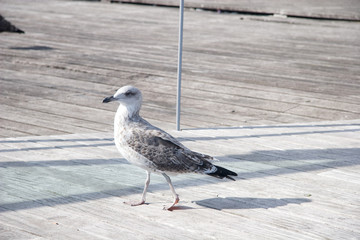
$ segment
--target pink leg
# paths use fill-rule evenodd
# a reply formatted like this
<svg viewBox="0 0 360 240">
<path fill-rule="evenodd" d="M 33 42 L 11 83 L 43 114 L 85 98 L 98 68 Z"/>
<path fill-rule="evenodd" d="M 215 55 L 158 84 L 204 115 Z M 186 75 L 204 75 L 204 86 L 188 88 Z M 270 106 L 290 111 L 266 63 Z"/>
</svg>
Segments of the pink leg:
<svg viewBox="0 0 360 240">
<path fill-rule="evenodd" d="M 138 206 L 144 204 L 146 200 L 146 194 L 148 187 L 150 183 L 150 173 L 149 171 L 145 171 L 147 172 L 147 177 L 145 183 L 141 201 L 128 201 L 123 203 L 133 206 Z"/>
<path fill-rule="evenodd" d="M 165 177 L 165 178 L 169 185 L 173 195 L 174 199 L 174 200 L 171 206 L 168 207 L 164 206 L 163 210 L 169 210 L 171 211 L 174 206 L 175 205 L 179 202 L 180 198 L 179 200 L 179 195 L 176 193 L 171 181 L 170 177 L 164 173 L 161 174 Z"/>
</svg>

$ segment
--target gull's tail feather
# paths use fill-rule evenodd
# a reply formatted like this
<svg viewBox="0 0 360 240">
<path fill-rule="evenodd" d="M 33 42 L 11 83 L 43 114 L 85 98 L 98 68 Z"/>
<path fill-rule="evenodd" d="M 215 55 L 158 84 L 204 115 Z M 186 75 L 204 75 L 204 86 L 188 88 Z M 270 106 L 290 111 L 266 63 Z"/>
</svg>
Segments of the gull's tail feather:
<svg viewBox="0 0 360 240">
<path fill-rule="evenodd" d="M 229 170 L 222 167 L 221 167 L 214 165 L 216 167 L 216 171 L 212 173 L 207 173 L 208 175 L 222 179 L 223 177 L 224 179 L 224 177 L 232 180 L 235 181 L 235 179 L 230 176 L 238 176 L 237 173 L 234 172 Z"/>
</svg>

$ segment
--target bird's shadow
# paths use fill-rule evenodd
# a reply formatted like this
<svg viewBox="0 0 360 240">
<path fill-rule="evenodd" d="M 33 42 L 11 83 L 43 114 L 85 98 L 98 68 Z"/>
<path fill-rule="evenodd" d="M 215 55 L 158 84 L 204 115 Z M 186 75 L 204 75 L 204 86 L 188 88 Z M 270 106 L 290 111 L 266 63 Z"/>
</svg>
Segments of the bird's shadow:
<svg viewBox="0 0 360 240">
<path fill-rule="evenodd" d="M 283 198 L 279 199 L 273 198 L 249 198 L 231 197 L 227 197 L 223 198 L 217 197 L 219 198 L 212 198 L 196 201 L 194 202 L 198 205 L 203 207 L 215 209 L 219 210 L 228 209 L 249 209 L 264 208 L 262 209 L 274 208 L 288 205 L 289 204 L 300 204 L 304 203 L 311 202 L 311 200 L 307 198 Z"/>
<path fill-rule="evenodd" d="M 175 211 L 173 210 L 177 211 L 182 210 L 187 210 L 194 209 L 193 207 L 181 205 L 177 205 L 173 207 L 170 209 L 166 209 L 169 211 Z"/>
</svg>

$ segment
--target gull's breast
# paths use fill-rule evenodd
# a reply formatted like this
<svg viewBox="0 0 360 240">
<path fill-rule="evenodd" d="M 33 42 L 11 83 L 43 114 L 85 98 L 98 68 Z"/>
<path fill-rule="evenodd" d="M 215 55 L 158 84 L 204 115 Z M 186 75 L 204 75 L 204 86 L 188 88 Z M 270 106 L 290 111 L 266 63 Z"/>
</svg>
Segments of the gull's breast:
<svg viewBox="0 0 360 240">
<path fill-rule="evenodd" d="M 149 171 L 156 171 L 156 169 L 153 163 L 145 157 L 130 147 L 126 140 L 126 134 L 125 136 L 120 134 L 120 132 L 116 133 L 118 134 L 115 133 L 114 140 L 115 140 L 115 144 L 118 150 L 125 159 L 132 164 L 133 164 L 142 168 Z"/>
</svg>

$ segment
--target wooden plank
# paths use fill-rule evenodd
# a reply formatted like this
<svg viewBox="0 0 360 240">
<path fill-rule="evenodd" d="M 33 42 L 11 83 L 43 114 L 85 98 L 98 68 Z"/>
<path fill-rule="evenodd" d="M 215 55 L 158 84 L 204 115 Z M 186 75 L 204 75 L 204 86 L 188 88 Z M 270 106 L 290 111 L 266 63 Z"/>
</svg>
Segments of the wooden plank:
<svg viewBox="0 0 360 240">
<path fill-rule="evenodd" d="M 145 102 L 142 112 L 147 119 L 171 127 L 175 119 L 175 103 L 177 40 L 177 9 L 121 4 L 102 4 L 94 2 L 50 1 L 45 5 L 35 0 L 32 5 L 25 5 L 20 1 L 2 0 L 3 12 L 20 27 L 25 29 L 28 37 L 7 34 L 2 38 L 0 67 L 2 89 L 6 97 L 0 104 L 13 108 L 11 119 L 16 119 L 16 109 L 24 109 L 34 117 L 32 124 L 40 127 L 36 120 L 36 112 L 54 127 L 59 121 L 59 131 L 77 132 L 110 130 L 115 107 L 97 103 L 105 96 L 112 93 L 119 87 L 126 84 L 133 84 L 143 89 Z M 184 48 L 183 127 L 204 127 L 307 122 L 323 120 L 359 119 L 359 64 L 358 23 L 313 21 L 300 19 L 218 14 L 210 12 L 186 11 Z M 88 22 L 95 11 L 99 17 L 96 21 Z M 3 129 L 4 136 L 12 136 L 8 130 Z M 21 96 L 24 101 L 14 101 Z M 54 19 L 61 19 L 61 25 Z M 39 99 L 42 106 L 36 104 Z M 59 113 L 55 110 L 59 105 Z"/>
<path fill-rule="evenodd" d="M 236 115 L 246 113 L 250 116 L 268 115 L 274 114 L 277 115 L 290 108 L 295 107 L 292 105 L 278 103 L 277 108 L 273 108 L 271 104 L 265 101 L 254 101 L 251 99 L 242 99 L 237 96 L 230 96 L 226 99 L 216 100 L 216 94 L 207 93 L 204 97 L 203 92 L 194 90 L 192 94 L 196 94 L 196 97 L 188 97 L 183 99 L 183 111 L 185 116 L 189 113 L 193 115 L 192 119 L 201 118 L 204 123 L 211 120 L 213 124 L 225 122 L 232 125 L 238 125 L 238 119 Z M 13 78 L 3 82 L 8 92 L 15 91 L 11 90 L 25 83 L 26 93 L 35 96 L 40 94 L 47 99 L 79 105 L 88 106 L 92 106 L 98 108 L 110 109 L 99 105 L 101 101 L 103 95 L 97 94 L 93 90 L 93 86 L 86 88 L 77 82 L 64 79 L 51 78 L 44 84 L 42 80 L 38 82 L 36 74 L 30 83 L 22 80 L 19 82 Z M 143 91 L 145 100 L 144 109 L 148 107 L 156 107 L 164 111 L 166 106 L 162 106 L 157 102 L 164 103 L 170 98 L 175 99 L 175 95 L 168 93 L 170 89 L 165 87 L 160 86 L 150 92 L 146 90 Z M 99 96 L 97 97 L 88 96 L 86 98 L 80 96 L 84 94 L 68 94 L 72 90 L 62 89 L 61 90 L 53 89 L 49 90 L 47 86 L 51 85 L 51 81 L 64 83 L 69 86 L 73 86 L 78 90 L 74 93 L 87 92 Z M 241 103 L 230 106 L 226 105 L 229 100 Z M 139 83 L 135 84 L 142 89 L 146 89 L 146 85 Z M 207 108 L 217 112 L 218 115 L 209 114 Z M 211 98 L 215 100 L 203 100 L 207 98 Z M 167 107 L 173 108 L 174 103 Z M 144 115 L 147 117 L 150 113 Z M 62 97 L 67 94 L 66 98 Z M 299 119 L 299 116 L 294 117 Z M 284 109 L 278 109 L 282 107 Z M 112 94 L 112 92 L 107 94 Z"/>
<path fill-rule="evenodd" d="M 76 82 L 72 81 L 74 82 L 67 83 L 68 85 L 72 85 Z M 48 80 L 46 84 L 48 85 L 49 82 L 50 81 L 52 80 L 50 78 L 49 81 Z M 89 90 L 94 88 L 92 87 L 88 88 Z M 77 100 L 74 102 L 79 103 L 79 101 Z M 219 109 L 223 108 L 224 107 L 219 107 Z M 53 81 L 59 80 L 61 79 L 57 79 Z M 72 99 L 69 99 L 69 101 L 72 101 Z M 77 89 L 79 90 L 78 87 Z M 63 83 L 63 80 L 62 81 Z M 82 83 L 82 85 L 83 85 L 83 84 Z M 48 92 L 49 92 L 49 91 L 48 90 Z M 52 94 L 51 93 L 51 95 L 52 95 Z M 151 97 L 150 96 L 150 98 L 151 98 Z M 191 104 L 191 103 L 190 102 L 190 104 Z M 205 104 L 205 103 L 204 102 L 204 104 Z M 185 104 L 185 106 L 186 106 L 186 105 Z M 251 105 L 251 107 L 252 107 L 252 106 Z M 186 109 L 186 108 L 185 107 L 185 109 Z M 356 108 L 355 107 L 355 109 L 356 109 Z M 229 111 L 230 113 L 230 110 Z"/>
<path fill-rule="evenodd" d="M 287 15 L 295 17 L 301 17 L 325 19 L 352 20 L 360 20 L 360 15 L 358 10 L 360 6 L 358 1 L 354 0 L 348 0 L 340 2 L 332 0 L 325 0 L 314 2 L 307 0 L 298 1 L 296 5 L 284 0 L 280 0 L 272 1 L 270 5 L 265 1 L 242 1 L 228 0 L 224 1 L 208 0 L 190 0 L 185 3 L 185 7 L 217 11 L 219 12 L 224 11 L 229 11 L 245 13 L 262 14 L 266 15 L 271 14 Z M 164 6 L 179 6 L 179 3 L 175 1 L 165 0 L 160 1 L 158 0 L 115 0 L 111 2 L 131 3 L 150 4 Z"/>
<path fill-rule="evenodd" d="M 7 113 L 1 118 L 10 121 L 15 121 L 19 123 L 24 123 L 22 124 L 30 123 L 38 127 L 43 127 L 45 126 L 50 129 L 57 130 L 62 129 L 63 132 L 71 133 L 76 132 L 93 132 L 92 130 L 87 128 L 81 127 L 81 125 L 77 126 L 72 125 L 67 123 L 68 118 L 64 118 L 65 122 L 61 121 L 57 115 L 57 117 L 47 114 L 22 108 L 21 109 L 6 105 L 1 104 L 0 109 Z M 19 118 L 19 110 L 22 114 L 23 117 Z"/>
<path fill-rule="evenodd" d="M 0 174 L 1 178 L 0 219 L 0 237 L 11 236 L 15 239 L 28 238 L 27 234 L 39 238 L 65 237 L 69 239 L 85 238 L 90 239 L 113 239 L 120 235 L 140 239 L 158 238 L 163 239 L 234 239 L 241 238 L 262 239 L 265 235 L 270 239 L 320 239 L 357 238 L 360 234 L 359 210 L 355 207 L 360 204 L 357 189 L 360 183 L 358 171 L 352 171 L 353 167 L 359 167 L 358 154 L 351 154 L 359 147 L 351 143 L 358 140 L 356 128 L 360 125 L 358 120 L 320 123 L 209 129 L 197 129 L 171 132 L 192 149 L 206 153 L 216 153 L 223 161 L 216 163 L 240 173 L 238 181 L 222 181 L 210 177 L 189 174 L 171 177 L 181 199 L 178 209 L 171 212 L 161 210 L 163 205 L 171 200 L 169 188 L 163 178 L 154 174 L 148 196 L 148 205 L 133 207 L 122 204 L 127 199 L 137 199 L 140 195 L 145 175 L 143 170 L 128 164 L 122 159 L 114 146 L 104 144 L 111 144 L 111 132 L 49 136 L 34 136 L 0 139 Z M 318 163 L 329 158 L 342 163 L 349 160 L 352 164 L 335 167 Z M 312 159 L 319 162 L 300 169 L 301 164 L 311 163 Z M 293 163 L 281 164 L 284 159 L 294 159 Z M 340 131 L 346 132 L 348 136 L 337 136 Z M 303 139 L 314 139 L 307 143 Z M 241 155 L 240 159 L 230 155 Z"/>
<path fill-rule="evenodd" d="M 345 97 L 337 100 L 336 102 L 325 99 L 331 97 L 333 101 L 337 98 L 330 96 L 316 96 L 304 93 L 302 94 L 298 91 L 291 91 L 288 89 L 280 93 L 281 89 L 267 87 L 265 92 L 262 88 L 257 88 L 256 85 L 238 83 L 230 88 L 225 85 L 218 85 L 218 83 L 210 78 L 204 80 L 196 78 L 187 82 L 186 86 L 183 87 L 185 98 L 187 95 L 187 91 L 200 90 L 212 92 L 220 94 L 231 94 L 238 96 L 247 97 L 251 99 L 267 100 L 287 103 L 291 103 L 314 107 L 335 109 L 342 111 L 354 112 L 358 113 L 360 110 L 358 104 L 344 102 Z M 114 77 L 109 77 L 105 78 L 98 74 L 94 80 L 90 79 L 95 77 L 92 72 L 88 72 L 89 68 L 78 69 L 73 71 L 55 71 L 55 69 L 47 67 L 40 67 L 41 61 L 35 64 L 39 67 L 34 69 L 34 67 L 30 65 L 21 64 L 21 70 L 31 71 L 34 74 L 49 75 L 64 78 L 66 75 L 68 79 L 78 79 L 77 81 L 68 82 L 68 84 L 75 84 L 80 81 L 80 79 L 85 79 L 88 81 L 81 81 L 81 86 L 88 83 L 89 80 L 92 84 L 90 84 L 92 91 L 97 84 L 96 83 L 101 80 L 101 83 L 108 83 L 98 86 L 104 89 L 104 95 L 108 86 L 107 84 L 116 85 L 116 84 L 120 85 L 118 79 Z M 166 78 L 158 76 L 151 76 L 136 74 L 130 74 L 128 78 L 137 78 L 140 80 L 132 80 L 135 85 L 147 83 L 158 86 L 165 85 L 174 88 L 176 84 L 174 81 L 166 81 Z M 2 63 L 7 69 L 11 69 L 15 65 Z M 108 90 L 109 92 L 115 90 L 115 86 L 114 89 Z M 70 87 L 67 91 L 73 91 Z M 167 93 L 171 95 L 171 93 L 167 89 Z M 107 76 L 111 73 L 105 73 Z M 57 81 L 61 80 L 56 78 Z M 167 104 L 165 101 L 163 104 Z"/>
<path fill-rule="evenodd" d="M 3 137 L 13 136 L 14 137 L 25 136 L 29 134 L 27 133 L 19 132 L 18 130 L 10 129 L 2 127 L 1 129 L 0 127 L 0 136 Z"/>
<path fill-rule="evenodd" d="M 28 99 L 32 99 L 36 105 L 41 104 L 41 100 L 45 99 L 74 105 L 73 108 L 81 108 L 81 105 L 86 107 L 87 111 L 92 110 L 87 107 L 92 105 L 92 109 L 111 109 L 113 112 L 115 107 L 101 104 L 101 99 L 105 96 L 105 92 L 103 95 L 97 94 L 98 97 L 86 96 L 86 98 L 83 97 L 83 93 L 79 94 L 79 89 L 72 94 L 71 95 L 67 89 L 61 90 L 47 88 L 51 81 L 47 81 L 44 89 L 44 84 L 37 82 L 31 82 L 31 84 L 27 83 L 27 81 L 18 81 L 13 78 L 12 79 L 4 82 L 5 89 L 9 92 L 15 91 L 19 86 L 24 85 L 26 90 L 23 94 L 27 94 L 35 96 L 31 98 L 23 96 L 23 100 Z M 222 107 L 227 112 L 217 116 L 210 115 L 204 110 L 200 111 L 191 107 L 192 101 L 188 103 L 184 100 L 184 107 L 185 109 L 184 114 L 185 118 L 189 113 L 192 114 L 192 124 L 199 118 L 198 125 L 202 122 L 214 125 L 224 122 L 235 124 L 238 124 L 238 120 L 230 113 L 234 108 L 237 109 L 235 106 L 230 109 L 224 107 L 215 102 L 211 103 L 208 103 L 199 98 L 200 104 L 203 108 L 210 104 L 214 110 L 221 110 Z M 155 92 L 152 96 L 151 92 L 144 91 L 145 97 L 154 100 L 144 104 L 145 116 L 150 118 L 159 118 L 160 114 L 166 113 L 166 109 L 156 103 L 160 101 L 166 101 L 167 97 L 166 89 L 161 92 Z M 97 116 L 96 110 L 88 113 L 82 117 L 88 116 L 94 122 L 93 114 Z M 264 114 L 272 114 L 271 112 L 255 110 L 253 115 Z M 16 104 L 16 96 L 12 96 L 10 102 L 7 104 Z M 58 79 L 68 83 L 69 86 L 73 84 L 67 80 L 63 79 Z M 91 92 L 92 88 L 85 89 L 81 92 Z M 35 98 L 39 94 L 43 95 L 41 99 Z M 172 115 L 167 115 L 164 119 L 168 119 Z M 107 120 L 106 123 L 111 124 L 112 120 Z M 81 116 L 77 114 L 76 118 L 81 118 Z M 159 95 L 165 95 L 165 97 L 159 97 Z M 191 123 L 187 124 L 183 122 L 187 125 L 191 126 Z M 113 94 L 109 91 L 108 95 Z M 47 104 L 43 104 L 41 105 L 50 106 Z M 199 113 L 203 113 L 203 115 L 199 115 Z M 106 121 L 98 121 L 103 123 Z M 176 96 L 172 95 L 173 99 Z M 84 114 L 85 112 L 79 109 Z M 39 106 L 35 106 L 34 107 L 39 108 Z M 245 112 L 244 108 L 241 110 Z M 56 113 L 51 110 L 48 111 L 52 112 Z M 113 116 L 114 112 L 110 114 Z M 69 116 L 68 114 L 63 116 Z M 47 110 L 42 107 L 42 109 Z"/>
<path fill-rule="evenodd" d="M 40 127 L 32 124 L 29 124 L 13 120 L 8 120 L 0 117 L 0 121 L 3 127 L 3 128 L 22 133 L 30 135 L 44 135 L 55 134 L 66 133 L 55 129 L 50 129 L 44 126 Z"/>
</svg>

